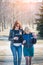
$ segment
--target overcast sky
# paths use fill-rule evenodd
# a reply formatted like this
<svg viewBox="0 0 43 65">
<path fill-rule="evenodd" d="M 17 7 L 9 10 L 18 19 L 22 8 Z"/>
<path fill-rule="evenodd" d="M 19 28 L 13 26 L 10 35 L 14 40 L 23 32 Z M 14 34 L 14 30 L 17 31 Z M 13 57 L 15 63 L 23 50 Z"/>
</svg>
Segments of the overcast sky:
<svg viewBox="0 0 43 65">
<path fill-rule="evenodd" d="M 10 0 L 11 2 L 18 1 L 29 2 L 42 2 L 42 0 Z"/>
<path fill-rule="evenodd" d="M 42 0 L 1 0 L 4 1 L 8 1 L 13 2 L 17 1 L 26 2 L 42 2 Z"/>
</svg>

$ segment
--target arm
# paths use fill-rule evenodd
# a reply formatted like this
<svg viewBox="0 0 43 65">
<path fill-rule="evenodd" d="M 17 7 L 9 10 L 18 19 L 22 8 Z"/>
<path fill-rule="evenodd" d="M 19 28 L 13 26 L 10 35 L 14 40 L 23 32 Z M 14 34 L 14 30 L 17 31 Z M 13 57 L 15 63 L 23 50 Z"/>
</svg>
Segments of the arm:
<svg viewBox="0 0 43 65">
<path fill-rule="evenodd" d="M 36 44 L 37 40 L 37 35 L 33 33 L 32 36 L 33 36 L 32 41 L 33 44 Z"/>
<path fill-rule="evenodd" d="M 12 30 L 10 30 L 9 36 L 8 40 L 11 41 L 13 41 Z"/>
</svg>

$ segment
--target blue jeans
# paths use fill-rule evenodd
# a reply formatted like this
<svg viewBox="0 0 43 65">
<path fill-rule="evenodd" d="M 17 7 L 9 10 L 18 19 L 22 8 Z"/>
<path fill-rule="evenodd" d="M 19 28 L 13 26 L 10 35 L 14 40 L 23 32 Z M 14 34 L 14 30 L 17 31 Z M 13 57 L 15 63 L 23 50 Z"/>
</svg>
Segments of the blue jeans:
<svg viewBox="0 0 43 65">
<path fill-rule="evenodd" d="M 20 65 L 21 64 L 22 52 L 22 46 L 16 46 L 12 45 L 11 48 L 11 49 L 13 56 L 14 61 L 14 65 Z"/>
</svg>

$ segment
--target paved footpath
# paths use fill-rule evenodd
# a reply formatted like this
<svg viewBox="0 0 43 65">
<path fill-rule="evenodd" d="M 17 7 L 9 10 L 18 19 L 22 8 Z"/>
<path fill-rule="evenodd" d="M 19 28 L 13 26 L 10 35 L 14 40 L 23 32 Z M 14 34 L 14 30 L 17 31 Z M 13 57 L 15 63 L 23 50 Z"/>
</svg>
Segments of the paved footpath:
<svg viewBox="0 0 43 65">
<path fill-rule="evenodd" d="M 13 58 L 10 48 L 10 42 L 6 41 L 0 41 L 0 65 L 13 65 Z M 34 56 L 32 60 L 32 65 L 43 65 L 43 44 L 36 44 L 35 46 L 34 44 L 35 51 L 34 49 L 35 53 Z M 24 56 L 22 56 L 22 60 L 21 65 L 25 65 L 25 60 Z M 42 41 L 41 40 L 41 42 L 42 42 Z"/>
</svg>

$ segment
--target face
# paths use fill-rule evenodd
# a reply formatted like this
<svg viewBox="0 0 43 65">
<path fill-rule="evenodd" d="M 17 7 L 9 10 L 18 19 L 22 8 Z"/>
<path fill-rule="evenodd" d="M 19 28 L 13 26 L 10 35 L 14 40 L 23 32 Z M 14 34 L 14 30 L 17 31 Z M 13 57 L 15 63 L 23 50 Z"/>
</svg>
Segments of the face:
<svg viewBox="0 0 43 65">
<path fill-rule="evenodd" d="M 30 33 L 30 31 L 27 27 L 27 29 L 25 29 L 25 33 L 28 34 Z"/>
<path fill-rule="evenodd" d="M 25 33 L 28 34 L 29 34 L 29 31 L 26 30 Z"/>
<path fill-rule="evenodd" d="M 18 23 L 15 27 L 15 29 L 17 29 L 18 31 L 19 27 L 19 25 Z"/>
</svg>

